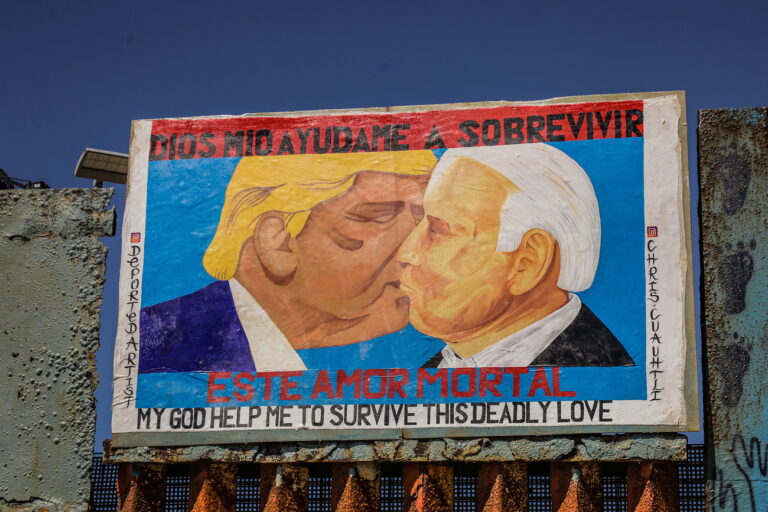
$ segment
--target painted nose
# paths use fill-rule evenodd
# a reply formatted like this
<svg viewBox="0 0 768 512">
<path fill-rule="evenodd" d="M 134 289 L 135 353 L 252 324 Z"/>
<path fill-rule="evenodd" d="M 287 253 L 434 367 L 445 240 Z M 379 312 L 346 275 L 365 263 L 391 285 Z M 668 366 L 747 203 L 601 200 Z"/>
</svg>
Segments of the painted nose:
<svg viewBox="0 0 768 512">
<path fill-rule="evenodd" d="M 421 262 L 419 249 L 421 236 L 421 223 L 403 242 L 400 247 L 396 257 L 398 261 L 404 266 L 408 265 L 413 266 L 419 266 Z"/>
</svg>

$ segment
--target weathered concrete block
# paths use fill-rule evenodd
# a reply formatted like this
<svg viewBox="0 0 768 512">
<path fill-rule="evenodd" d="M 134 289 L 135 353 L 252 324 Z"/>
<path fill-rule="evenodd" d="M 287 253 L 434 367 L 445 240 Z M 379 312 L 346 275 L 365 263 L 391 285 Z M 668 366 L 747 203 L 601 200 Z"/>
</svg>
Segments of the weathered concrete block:
<svg viewBox="0 0 768 512">
<path fill-rule="evenodd" d="M 241 445 L 208 445 L 164 448 L 158 447 L 112 448 L 105 454 L 113 462 L 146 462 L 179 463 L 203 460 L 230 462 L 288 463 L 325 462 L 493 462 L 574 461 L 619 462 L 649 460 L 680 461 L 686 458 L 686 436 L 679 434 L 626 434 L 620 435 L 559 437 L 555 436 L 544 436 L 528 438 L 422 439 L 407 439 L 380 441 L 330 441 L 287 443 L 253 443 Z"/>
<path fill-rule="evenodd" d="M 113 189 L 0 190 L 0 303 L 3 309 L 0 329 L 0 373 L 4 381 L 0 389 L 0 450 L 4 461 L 0 468 L 0 510 L 24 510 L 77 511 L 86 509 L 90 488 L 90 471 L 95 425 L 95 402 L 93 394 L 97 384 L 95 355 L 99 344 L 99 320 L 105 269 L 106 250 L 97 237 L 114 235 L 115 213 L 109 206 Z"/>
</svg>

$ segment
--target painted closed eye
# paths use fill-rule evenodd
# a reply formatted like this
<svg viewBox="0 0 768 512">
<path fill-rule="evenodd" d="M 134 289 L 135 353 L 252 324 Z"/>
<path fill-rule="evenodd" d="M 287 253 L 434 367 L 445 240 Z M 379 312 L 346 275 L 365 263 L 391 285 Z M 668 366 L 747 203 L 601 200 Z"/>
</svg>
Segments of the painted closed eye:
<svg viewBox="0 0 768 512">
<path fill-rule="evenodd" d="M 359 249 L 363 247 L 364 242 L 361 240 L 351 238 L 344 235 L 335 228 L 332 228 L 328 233 L 329 238 L 340 248 L 349 251 L 354 251 Z"/>
<path fill-rule="evenodd" d="M 405 203 L 402 201 L 390 201 L 388 202 L 376 202 L 360 203 L 346 213 L 345 217 L 349 220 L 356 222 L 370 222 L 380 224 L 385 224 L 391 221 L 399 215 L 405 209 Z"/>
<path fill-rule="evenodd" d="M 427 214 L 427 230 L 431 239 L 437 236 L 451 236 L 452 234 L 449 224 L 443 220 L 432 216 Z"/>
</svg>

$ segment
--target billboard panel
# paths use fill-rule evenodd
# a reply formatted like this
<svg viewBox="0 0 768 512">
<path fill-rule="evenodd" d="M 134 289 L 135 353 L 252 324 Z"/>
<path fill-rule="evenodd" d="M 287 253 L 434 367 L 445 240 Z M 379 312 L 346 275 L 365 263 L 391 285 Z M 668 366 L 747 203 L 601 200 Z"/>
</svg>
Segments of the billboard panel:
<svg viewBox="0 0 768 512">
<path fill-rule="evenodd" d="M 133 126 L 120 288 L 120 324 L 115 353 L 113 428 L 115 445 L 159 445 L 303 439 L 379 438 L 684 429 L 696 426 L 695 353 L 691 320 L 689 219 L 682 92 L 555 99 L 554 100 L 136 121 Z"/>
</svg>

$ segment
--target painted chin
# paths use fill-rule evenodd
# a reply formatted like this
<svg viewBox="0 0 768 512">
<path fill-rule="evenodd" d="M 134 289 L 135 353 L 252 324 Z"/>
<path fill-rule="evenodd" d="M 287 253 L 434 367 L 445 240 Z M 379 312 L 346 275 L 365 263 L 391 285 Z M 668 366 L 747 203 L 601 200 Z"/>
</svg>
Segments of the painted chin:
<svg viewBox="0 0 768 512">
<path fill-rule="evenodd" d="M 409 315 L 410 323 L 420 332 L 429 336 L 433 336 L 439 338 L 442 333 L 431 325 L 429 323 L 425 322 L 423 318 L 416 309 L 412 307 L 410 310 Z"/>
<path fill-rule="evenodd" d="M 411 323 L 420 331 L 426 334 L 442 339 L 449 337 L 454 333 L 461 331 L 467 328 L 464 324 L 464 320 L 462 311 L 446 311 L 445 305 L 432 302 L 427 304 L 417 303 L 412 304 L 410 310 L 410 315 Z M 436 311 L 442 311 L 437 315 Z"/>
</svg>

